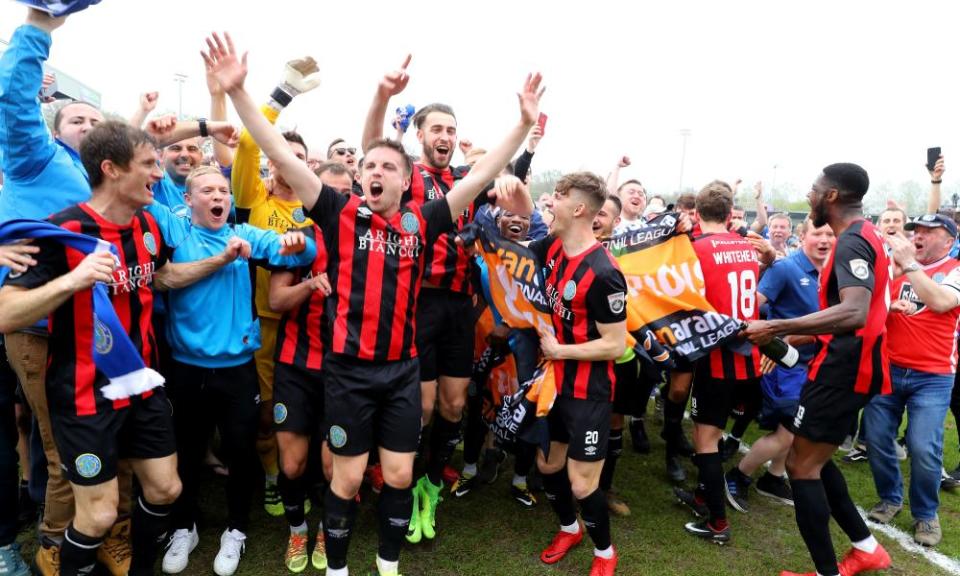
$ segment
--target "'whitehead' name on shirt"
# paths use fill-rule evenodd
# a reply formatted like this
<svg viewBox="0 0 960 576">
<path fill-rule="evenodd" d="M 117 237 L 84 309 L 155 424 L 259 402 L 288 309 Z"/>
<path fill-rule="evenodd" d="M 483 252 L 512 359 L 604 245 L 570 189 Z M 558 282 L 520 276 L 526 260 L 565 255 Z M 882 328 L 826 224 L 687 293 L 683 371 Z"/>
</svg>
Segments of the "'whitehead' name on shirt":
<svg viewBox="0 0 960 576">
<path fill-rule="evenodd" d="M 114 273 L 114 282 L 109 284 L 111 289 L 112 295 L 126 294 L 152 285 L 155 268 L 155 263 L 151 261 L 143 265 L 130 266 L 125 269 L 117 269 Z"/>
<path fill-rule="evenodd" d="M 419 257 L 420 248 L 419 237 L 412 235 L 405 236 L 388 230 L 380 230 L 374 231 L 368 230 L 357 238 L 357 249 L 376 253 L 380 253 L 390 256 L 396 256 L 415 259 Z"/>
</svg>

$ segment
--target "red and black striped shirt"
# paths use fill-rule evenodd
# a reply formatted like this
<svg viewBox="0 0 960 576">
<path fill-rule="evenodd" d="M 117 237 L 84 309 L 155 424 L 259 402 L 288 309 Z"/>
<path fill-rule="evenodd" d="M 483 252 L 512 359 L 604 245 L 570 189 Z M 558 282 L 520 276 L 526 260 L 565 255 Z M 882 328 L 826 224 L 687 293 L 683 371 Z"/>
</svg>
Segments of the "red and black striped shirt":
<svg viewBox="0 0 960 576">
<path fill-rule="evenodd" d="M 395 361 L 416 357 L 415 332 L 416 307 L 423 273 L 425 248 L 453 226 L 447 201 L 443 198 L 422 204 L 408 203 L 388 220 L 373 212 L 360 197 L 340 194 L 324 185 L 309 215 L 321 228 L 328 251 L 328 276 L 334 291 L 326 301 L 326 313 L 331 326 L 330 351 L 368 361 Z"/>
<path fill-rule="evenodd" d="M 152 285 L 155 271 L 165 265 L 168 257 L 167 249 L 157 224 L 149 213 L 139 210 L 127 225 L 119 225 L 104 219 L 84 202 L 51 216 L 48 221 L 70 231 L 102 239 L 114 245 L 119 255 L 119 264 L 108 287 L 109 296 L 120 321 L 148 367 L 157 367 L 156 342 L 152 328 L 153 294 Z M 47 386 L 52 410 L 70 410 L 80 416 L 92 415 L 105 410 L 120 409 L 129 406 L 129 399 L 107 400 L 99 391 L 109 383 L 107 377 L 97 370 L 93 360 L 95 330 L 91 289 L 75 294 L 51 314 L 48 325 L 49 332 Z M 41 249 L 36 258 L 38 263 L 20 276 L 8 279 L 7 284 L 28 288 L 39 287 L 77 267 L 86 255 L 55 241 L 37 241 Z M 110 335 L 99 334 L 98 338 L 110 339 Z"/>
<path fill-rule="evenodd" d="M 324 314 L 325 295 L 319 290 L 314 290 L 307 299 L 283 315 L 278 328 L 276 344 L 276 361 L 311 370 L 320 370 L 322 366 L 322 357 L 325 349 L 324 342 L 327 331 L 327 324 Z M 292 269 L 295 284 L 327 272 L 328 256 L 320 229 L 314 224 L 311 229 L 317 245 L 317 255 L 311 266 Z"/>
<path fill-rule="evenodd" d="M 705 297 L 717 312 L 744 321 L 759 319 L 759 308 L 757 300 L 757 290 L 759 275 L 759 264 L 756 251 L 751 244 L 734 231 L 719 234 L 709 233 L 701 235 L 694 240 L 692 245 L 698 257 L 705 288 Z M 751 356 L 744 356 L 725 346 L 719 346 L 711 351 L 708 358 L 699 363 L 700 369 L 709 368 L 711 377 L 726 380 L 746 380 L 760 377 L 760 354 L 756 347 L 750 346 Z"/>
<path fill-rule="evenodd" d="M 601 338 L 597 325 L 625 321 L 626 281 L 615 260 L 599 242 L 575 257 L 568 257 L 565 253 L 560 239 L 550 236 L 534 242 L 529 245 L 545 268 L 545 292 L 552 309 L 552 320 L 558 342 L 562 344 L 581 344 Z M 615 385 L 614 361 L 603 361 L 556 360 L 553 366 L 559 394 L 579 399 L 611 401 Z"/>
<path fill-rule="evenodd" d="M 821 272 L 820 299 L 821 310 L 840 304 L 840 290 L 850 287 L 864 287 L 872 292 L 865 327 L 854 331 L 816 336 L 819 348 L 809 367 L 808 379 L 818 384 L 847 388 L 862 394 L 890 394 L 891 388 L 886 338 L 886 323 L 890 301 L 889 282 L 892 275 L 892 266 L 880 231 L 867 221 L 859 220 L 850 225 L 837 239 L 830 257 Z"/>
<path fill-rule="evenodd" d="M 489 201 L 486 194 L 480 194 L 456 220 L 454 229 L 440 236 L 436 242 L 428 246 L 425 251 L 425 268 L 423 280 L 430 285 L 460 293 L 469 294 L 473 291 L 470 276 L 471 270 L 471 258 L 462 247 L 456 245 L 455 238 L 462 228 L 473 221 L 478 209 Z M 444 197 L 452 189 L 456 182 L 463 178 L 469 171 L 469 166 L 439 170 L 418 162 L 414 166 L 410 187 L 402 198 L 402 205 L 412 202 L 422 205 L 426 202 Z"/>
</svg>

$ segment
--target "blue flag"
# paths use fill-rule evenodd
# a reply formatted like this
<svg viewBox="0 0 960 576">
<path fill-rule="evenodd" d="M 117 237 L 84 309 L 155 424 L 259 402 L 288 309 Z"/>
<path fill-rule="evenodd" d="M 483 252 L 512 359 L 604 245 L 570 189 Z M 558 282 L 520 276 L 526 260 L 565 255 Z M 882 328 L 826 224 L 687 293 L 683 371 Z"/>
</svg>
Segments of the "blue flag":
<svg viewBox="0 0 960 576">
<path fill-rule="evenodd" d="M 63 16 L 81 11 L 94 4 L 98 4 L 101 0 L 15 0 L 21 3 L 36 9 L 46 12 L 55 17 Z"/>
</svg>

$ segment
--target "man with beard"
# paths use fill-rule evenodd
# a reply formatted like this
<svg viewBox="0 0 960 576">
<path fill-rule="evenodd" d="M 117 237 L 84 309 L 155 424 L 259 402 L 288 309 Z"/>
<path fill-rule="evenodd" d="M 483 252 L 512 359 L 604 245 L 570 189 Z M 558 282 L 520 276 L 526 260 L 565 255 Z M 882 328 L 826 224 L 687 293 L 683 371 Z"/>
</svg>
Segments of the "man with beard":
<svg viewBox="0 0 960 576">
<path fill-rule="evenodd" d="M 302 203 L 269 158 L 270 187 L 260 178 L 260 148 L 245 129 L 241 134 L 232 169 L 231 182 L 239 219 L 259 228 L 271 230 L 281 234 L 292 228 L 308 227 L 313 223 L 305 214 Z M 269 307 L 270 271 L 257 266 L 256 277 L 255 304 L 261 325 L 261 346 L 255 354 L 261 398 L 259 431 L 257 441 L 257 450 L 265 473 L 264 508 L 272 516 L 280 516 L 285 513 L 277 485 L 279 471 L 277 447 L 272 422 L 273 381 L 275 368 L 274 357 L 277 333 L 281 315 Z M 311 90 L 319 84 L 316 63 L 309 57 L 288 62 L 284 70 L 284 81 L 275 88 L 266 104 L 261 107 L 261 112 L 271 123 L 275 123 L 281 112 L 297 95 Z M 284 138 L 291 150 L 306 166 L 308 150 L 302 137 L 294 131 L 283 132 Z"/>
<path fill-rule="evenodd" d="M 809 380 L 801 391 L 800 404 L 790 426 L 795 436 L 786 464 L 794 496 L 797 524 L 820 576 L 850 576 L 868 570 L 884 569 L 890 565 L 890 556 L 873 537 L 848 493 L 846 482 L 832 459 L 861 410 L 876 393 L 891 393 L 886 342 L 887 301 L 891 269 L 881 232 L 863 218 L 862 200 L 870 184 L 866 170 L 855 164 L 843 163 L 826 166 L 808 194 L 814 227 L 829 224 L 838 238 L 820 278 L 820 311 L 797 318 L 750 322 L 744 334 L 757 346 L 767 345 L 777 335 L 817 335 L 819 350 L 809 366 Z M 838 566 L 829 529 L 831 514 L 854 544 Z M 795 572 L 783 571 L 780 576 L 796 576 Z"/>
<path fill-rule="evenodd" d="M 802 388 L 807 379 L 807 365 L 815 352 L 814 339 L 810 337 L 790 336 L 788 342 L 796 347 L 801 356 L 797 365 L 791 368 L 775 365 L 763 375 L 761 383 L 763 399 L 758 421 L 760 428 L 772 431 L 756 441 L 740 462 L 726 474 L 726 495 L 730 505 L 742 513 L 748 511 L 748 494 L 752 474 L 766 462 L 772 461 L 770 467 L 758 481 L 755 487 L 760 494 L 788 504 L 793 504 L 793 496 L 785 477 L 785 460 L 794 436 L 787 427 L 795 414 Z M 786 257 L 775 261 L 762 275 L 758 289 L 758 305 L 769 304 L 768 319 L 794 318 L 816 312 L 819 308 L 819 275 L 833 247 L 835 239 L 832 229 L 828 226 L 814 228 L 809 217 L 803 222 L 804 229 L 801 239 L 801 249 Z M 768 358 L 765 363 L 773 364 Z"/>
<path fill-rule="evenodd" d="M 189 217 L 189 209 L 184 199 L 186 188 L 186 179 L 190 172 L 199 166 L 203 159 L 203 152 L 201 148 L 201 137 L 195 137 L 171 144 L 165 147 L 161 154 L 161 161 L 164 171 L 164 178 L 154 186 L 154 195 L 155 201 L 167 207 L 177 216 Z"/>
<path fill-rule="evenodd" d="M 473 205 L 475 196 L 505 167 L 538 117 L 541 75 L 530 75 L 518 97 L 521 110 L 520 122 L 445 196 L 430 202 L 401 204 L 402 191 L 410 186 L 414 168 L 399 142 L 388 140 L 368 141 L 361 172 L 364 197 L 343 195 L 325 186 L 294 154 L 278 132 L 259 113 L 243 87 L 247 65 L 239 60 L 229 35 L 226 47 L 217 35 L 207 41 L 210 52 L 206 56 L 242 120 L 324 232 L 329 258 L 330 284 L 336 288 L 327 300 L 326 317 L 332 323 L 330 346 L 324 358 L 326 422 L 333 459 L 333 476 L 324 501 L 324 527 L 328 565 L 326 576 L 346 576 L 349 541 L 356 514 L 356 498 L 371 449 L 378 448 L 385 482 L 379 500 L 380 547 L 377 558 L 379 576 L 397 576 L 400 550 L 413 504 L 412 488 L 413 462 L 420 434 L 420 379 L 415 318 L 427 249 L 454 226 L 454 218 Z M 501 180 L 489 194 L 496 195 L 502 207 L 518 212 L 530 204 L 529 196 L 515 177 Z"/>
<path fill-rule="evenodd" d="M 352 176 L 356 176 L 358 168 L 357 167 L 356 147 L 348 145 L 346 141 L 341 138 L 337 138 L 328 145 L 327 152 L 327 161 L 338 163 L 343 165 L 348 168 Z"/>
<path fill-rule="evenodd" d="M 440 236 L 435 245 L 426 248 L 422 300 L 417 319 L 417 348 L 420 361 L 423 419 L 424 427 L 431 419 L 436 404 L 437 415 L 433 422 L 425 474 L 417 483 L 414 493 L 414 505 L 407 539 L 412 543 L 436 537 L 436 512 L 444 482 L 443 471 L 460 439 L 461 422 L 473 366 L 474 331 L 470 256 L 455 241 L 457 233 L 473 220 L 481 206 L 489 202 L 487 195 L 480 195 L 457 219 L 455 230 Z M 443 196 L 469 172 L 466 168 L 451 169 L 450 164 L 457 142 L 457 123 L 452 107 L 435 102 L 422 108 L 414 116 L 413 121 L 422 150 L 421 160 L 415 164 L 410 188 L 402 200 L 420 205 Z M 403 92 L 409 79 L 406 69 L 411 59 L 409 54 L 400 69 L 385 75 L 380 82 L 365 124 L 363 140 L 365 146 L 381 137 L 389 99 Z M 526 203 L 517 213 L 527 217 L 533 210 L 533 202 L 525 189 Z"/>
</svg>

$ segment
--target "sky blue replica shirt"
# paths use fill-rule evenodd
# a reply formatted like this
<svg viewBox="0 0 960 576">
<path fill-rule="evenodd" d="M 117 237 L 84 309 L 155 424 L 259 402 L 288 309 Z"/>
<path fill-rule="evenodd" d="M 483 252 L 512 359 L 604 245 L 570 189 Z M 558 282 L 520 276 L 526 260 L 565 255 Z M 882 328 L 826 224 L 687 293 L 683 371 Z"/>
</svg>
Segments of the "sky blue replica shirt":
<svg viewBox="0 0 960 576">
<path fill-rule="evenodd" d="M 261 346 L 259 322 L 254 312 L 251 278 L 248 261 L 237 259 L 214 273 L 190 286 L 169 292 L 167 334 L 174 359 L 182 363 L 209 368 L 221 368 L 241 365 L 252 360 L 254 351 Z M 273 267 L 291 268 L 311 265 L 316 256 L 316 244 L 308 237 L 306 249 L 296 255 L 279 256 L 280 235 L 273 231 L 260 229 L 244 224 L 234 226 L 226 225 L 216 231 L 193 225 L 187 218 L 176 216 L 165 206 L 155 203 L 149 209 L 157 221 L 166 242 L 172 251 L 171 262 L 179 263 L 196 261 L 221 254 L 232 236 L 238 236 L 251 244 L 251 258 Z"/>
<path fill-rule="evenodd" d="M 775 261 L 764 273 L 759 283 L 758 292 L 767 297 L 769 308 L 768 319 L 785 319 L 803 316 L 819 310 L 819 272 L 802 250 L 798 250 L 789 256 Z M 816 349 L 814 344 L 798 347 L 801 362 L 808 362 Z"/>
</svg>

